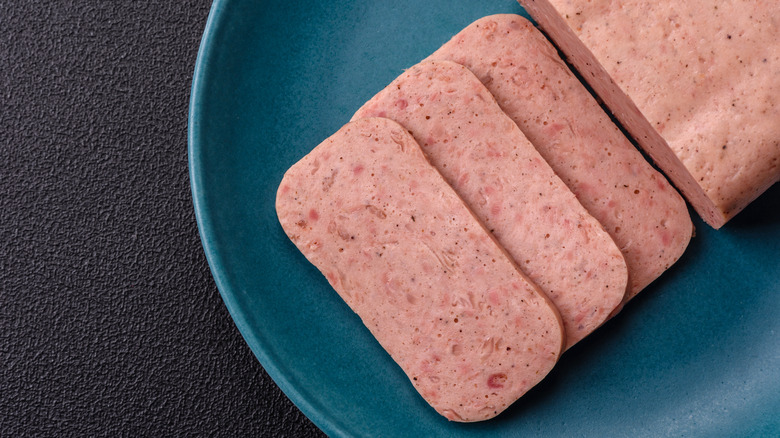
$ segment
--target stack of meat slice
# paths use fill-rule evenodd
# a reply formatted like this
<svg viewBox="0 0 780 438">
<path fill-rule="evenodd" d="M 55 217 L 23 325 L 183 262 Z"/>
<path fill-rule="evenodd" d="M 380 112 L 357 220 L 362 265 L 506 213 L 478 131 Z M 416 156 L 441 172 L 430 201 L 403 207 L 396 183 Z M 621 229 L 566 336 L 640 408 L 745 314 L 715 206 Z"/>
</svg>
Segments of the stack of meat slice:
<svg viewBox="0 0 780 438">
<path fill-rule="evenodd" d="M 550 44 L 527 20 L 513 14 L 486 17 L 470 25 L 427 59 L 407 70 L 356 112 L 354 119 L 297 163 L 286 174 L 279 187 L 276 208 L 284 231 L 363 321 L 431 406 L 451 421 L 479 421 L 495 416 L 544 378 L 564 351 L 591 333 L 681 256 L 694 230 L 683 199 L 662 176 L 645 161 L 565 65 Z"/>
</svg>

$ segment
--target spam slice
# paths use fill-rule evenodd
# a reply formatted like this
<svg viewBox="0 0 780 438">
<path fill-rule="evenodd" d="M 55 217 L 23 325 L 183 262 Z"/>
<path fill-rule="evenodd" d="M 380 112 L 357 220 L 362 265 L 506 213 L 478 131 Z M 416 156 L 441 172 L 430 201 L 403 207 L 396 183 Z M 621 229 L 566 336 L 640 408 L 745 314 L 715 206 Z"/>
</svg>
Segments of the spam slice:
<svg viewBox="0 0 780 438">
<path fill-rule="evenodd" d="M 353 117 L 381 116 L 393 119 L 410 131 L 431 161 L 524 271 L 554 302 L 562 316 L 567 336 L 567 346 L 571 346 L 601 325 L 624 297 L 627 281 L 627 269 L 620 251 L 599 223 L 582 206 L 525 137 L 513 121 L 504 114 L 489 92 L 471 72 L 461 65 L 447 61 L 424 62 L 410 68 L 364 105 Z"/>
<path fill-rule="evenodd" d="M 276 210 L 283 229 L 303 254 L 316 266 L 408 376 L 415 388 L 432 407 L 451 421 L 478 421 L 494 417 L 541 380 L 554 366 L 562 350 L 564 337 L 559 314 L 544 294 L 526 278 L 426 158 L 415 140 L 398 124 L 388 119 L 370 118 L 348 123 L 287 171 L 277 192 Z"/>
<path fill-rule="evenodd" d="M 515 14 L 489 16 L 476 21 L 452 38 L 429 58 L 453 60 L 469 68 L 485 84 L 507 115 L 514 120 L 535 147 L 588 211 L 605 227 L 623 253 L 629 271 L 629 285 L 626 300 L 630 299 L 677 261 L 686 248 L 692 235 L 693 227 L 685 202 L 668 181 L 649 164 L 615 125 L 595 100 L 559 57 L 554 47 L 528 20 Z"/>
<path fill-rule="evenodd" d="M 703 219 L 716 229 L 723 225 L 780 178 L 780 8 L 776 1 L 710 1 L 628 0 L 617 3 L 610 0 L 520 0 L 526 8 L 641 146 L 676 185 Z"/>
</svg>

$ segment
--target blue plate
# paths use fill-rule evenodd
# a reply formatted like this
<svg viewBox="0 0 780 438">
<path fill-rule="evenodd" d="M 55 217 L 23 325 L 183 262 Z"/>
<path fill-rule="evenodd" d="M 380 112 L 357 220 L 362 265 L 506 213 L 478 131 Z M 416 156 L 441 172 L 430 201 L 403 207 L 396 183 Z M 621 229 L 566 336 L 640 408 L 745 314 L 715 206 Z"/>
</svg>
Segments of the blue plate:
<svg viewBox="0 0 780 438">
<path fill-rule="evenodd" d="M 400 370 L 318 272 L 287 239 L 277 221 L 274 208 L 275 190 L 285 170 L 345 123 L 363 102 L 475 19 L 494 13 L 525 13 L 515 1 L 417 0 L 356 1 L 216 0 L 213 5 L 197 61 L 192 90 L 189 126 L 189 162 L 195 209 L 205 252 L 223 299 L 243 336 L 266 370 L 295 404 L 325 432 L 334 436 L 430 437 L 483 436 L 777 436 L 780 430 L 780 189 L 777 184 L 721 231 L 714 231 L 696 218 L 697 233 L 682 259 L 610 322 L 566 353 L 547 379 L 494 420 L 472 424 L 449 423 L 423 401 Z"/>
</svg>

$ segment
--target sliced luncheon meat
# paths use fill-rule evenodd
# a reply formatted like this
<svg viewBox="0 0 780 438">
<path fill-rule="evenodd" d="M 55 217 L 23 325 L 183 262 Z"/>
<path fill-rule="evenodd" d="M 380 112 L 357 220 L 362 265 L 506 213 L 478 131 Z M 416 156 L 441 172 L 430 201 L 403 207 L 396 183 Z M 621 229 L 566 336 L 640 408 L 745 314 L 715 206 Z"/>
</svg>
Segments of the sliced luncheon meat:
<svg viewBox="0 0 780 438">
<path fill-rule="evenodd" d="M 428 58 L 452 60 L 469 68 L 485 85 L 508 116 L 513 119 L 555 172 L 575 194 L 584 207 L 605 227 L 623 253 L 629 271 L 629 286 L 626 299 L 630 299 L 677 261 L 688 245 L 693 227 L 685 202 L 667 180 L 650 165 L 615 125 L 595 100 L 559 57 L 557 51 L 537 29 L 523 17 L 507 14 L 486 17 L 476 21 L 452 38 Z"/>
<path fill-rule="evenodd" d="M 366 103 L 352 118 L 379 116 L 395 120 L 410 132 L 421 146 L 426 156 L 526 273 L 554 302 L 561 314 L 567 337 L 567 346 L 571 346 L 600 326 L 623 299 L 627 284 L 627 268 L 621 252 L 596 219 L 588 213 L 535 149 L 512 120 L 506 116 L 481 81 L 462 65 L 447 61 L 429 61 L 413 66 Z"/>
<path fill-rule="evenodd" d="M 777 1 L 719 1 L 693 0 L 684 2 L 664 0 L 520 0 L 522 4 L 552 39 L 641 146 L 682 192 L 703 219 L 718 229 L 780 178 L 780 13 Z"/>
<path fill-rule="evenodd" d="M 527 278 L 426 158 L 412 136 L 399 124 L 384 118 L 368 118 L 350 122 L 286 171 L 277 193 L 276 207 L 281 226 L 295 245 L 320 271 L 402 369 L 425 400 L 442 415 L 453 421 L 478 421 L 494 417 L 540 381 L 552 369 L 562 351 L 564 336 L 559 314 L 544 293 Z"/>
</svg>

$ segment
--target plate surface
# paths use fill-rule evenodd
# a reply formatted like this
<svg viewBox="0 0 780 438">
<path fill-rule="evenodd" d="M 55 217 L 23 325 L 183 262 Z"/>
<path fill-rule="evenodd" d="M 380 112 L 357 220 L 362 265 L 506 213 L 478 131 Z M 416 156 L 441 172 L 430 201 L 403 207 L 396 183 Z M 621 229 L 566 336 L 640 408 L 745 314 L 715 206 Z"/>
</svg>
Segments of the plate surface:
<svg viewBox="0 0 780 438">
<path fill-rule="evenodd" d="M 220 292 L 241 333 L 266 370 L 298 407 L 331 436 L 492 436 L 709 436 L 776 435 L 780 427 L 780 184 L 772 188 L 723 229 L 716 232 L 694 217 L 697 233 L 682 259 L 611 321 L 568 352 L 547 379 L 493 421 L 471 424 L 450 423 L 430 409 L 354 314 L 284 235 L 274 212 L 275 190 L 286 169 L 349 120 L 354 110 L 408 67 L 415 64 L 476 18 L 495 13 L 524 13 L 514 0 L 483 1 L 342 1 L 338 2 L 218 0 L 213 5 L 196 66 L 190 107 L 189 154 L 193 198 L 204 248 Z"/>
</svg>

